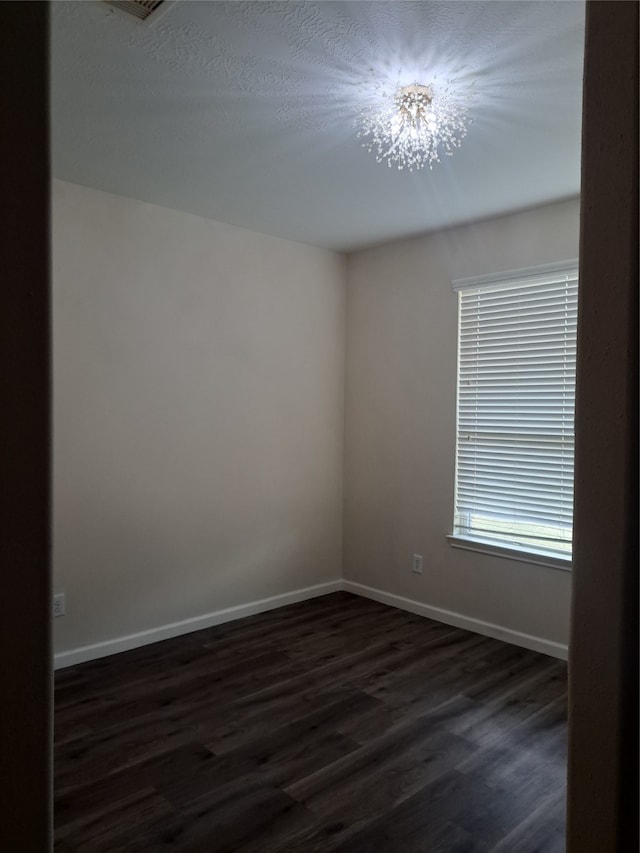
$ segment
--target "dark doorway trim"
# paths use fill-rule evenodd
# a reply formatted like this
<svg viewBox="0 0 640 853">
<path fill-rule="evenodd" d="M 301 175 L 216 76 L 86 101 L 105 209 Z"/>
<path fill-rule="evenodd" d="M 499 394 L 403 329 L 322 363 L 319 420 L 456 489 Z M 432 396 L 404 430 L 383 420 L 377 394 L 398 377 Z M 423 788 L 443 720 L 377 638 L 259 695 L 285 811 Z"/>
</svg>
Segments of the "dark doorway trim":
<svg viewBox="0 0 640 853">
<path fill-rule="evenodd" d="M 587 2 L 583 123 L 578 370 L 576 398 L 576 458 L 573 595 L 569 674 L 568 853 L 609 853 L 638 850 L 638 455 L 638 2 Z"/>
<path fill-rule="evenodd" d="M 2 428 L 0 446 L 0 638 L 2 682 L 0 686 L 1 732 L 0 849 L 20 853 L 44 853 L 51 848 L 51 722 L 50 563 L 50 311 L 49 194 L 48 4 L 41 2 L 1 2 L 0 7 L 0 115 L 2 119 L 0 162 L 0 199 L 3 207 L 0 231 L 0 365 Z"/>
</svg>

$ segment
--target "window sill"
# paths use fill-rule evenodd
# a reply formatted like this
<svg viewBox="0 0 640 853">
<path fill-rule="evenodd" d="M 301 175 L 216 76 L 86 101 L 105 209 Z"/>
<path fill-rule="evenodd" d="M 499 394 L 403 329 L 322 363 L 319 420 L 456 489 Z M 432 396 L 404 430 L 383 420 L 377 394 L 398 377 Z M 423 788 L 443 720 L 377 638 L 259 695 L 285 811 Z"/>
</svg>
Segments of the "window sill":
<svg viewBox="0 0 640 853">
<path fill-rule="evenodd" d="M 570 572 L 572 568 L 572 562 L 571 558 L 551 556 L 486 542 L 453 534 L 446 537 L 452 547 L 504 558 L 526 563 L 538 565 Z"/>
</svg>

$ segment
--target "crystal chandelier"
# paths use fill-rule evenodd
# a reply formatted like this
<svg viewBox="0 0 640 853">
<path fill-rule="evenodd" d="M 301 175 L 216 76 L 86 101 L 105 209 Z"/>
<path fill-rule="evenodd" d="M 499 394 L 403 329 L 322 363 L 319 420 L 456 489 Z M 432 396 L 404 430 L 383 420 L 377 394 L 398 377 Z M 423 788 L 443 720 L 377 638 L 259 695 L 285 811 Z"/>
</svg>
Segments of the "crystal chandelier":
<svg viewBox="0 0 640 853">
<path fill-rule="evenodd" d="M 428 165 L 430 170 L 443 154 L 451 156 L 460 145 L 467 133 L 469 92 L 465 93 L 456 88 L 454 80 L 441 84 L 426 85 L 417 83 L 397 87 L 391 91 L 379 88 L 373 101 L 361 107 L 357 118 L 358 137 L 363 138 L 363 147 L 375 153 L 378 162 L 386 161 L 389 167 L 396 165 L 398 169 L 421 169 Z"/>
</svg>

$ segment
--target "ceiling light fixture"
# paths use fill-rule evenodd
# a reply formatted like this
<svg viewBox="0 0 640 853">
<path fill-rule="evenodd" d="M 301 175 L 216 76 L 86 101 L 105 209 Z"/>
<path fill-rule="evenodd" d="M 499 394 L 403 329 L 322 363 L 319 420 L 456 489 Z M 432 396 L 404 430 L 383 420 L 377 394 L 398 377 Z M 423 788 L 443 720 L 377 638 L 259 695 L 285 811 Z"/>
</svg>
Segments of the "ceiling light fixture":
<svg viewBox="0 0 640 853">
<path fill-rule="evenodd" d="M 421 169 L 439 162 L 442 154 L 451 156 L 460 145 L 467 133 L 468 117 L 468 103 L 472 92 L 462 92 L 453 79 L 441 85 L 435 81 L 428 85 L 417 83 L 399 86 L 390 91 L 379 87 L 374 98 L 360 108 L 357 121 L 358 137 L 364 138 L 363 147 L 370 151 L 374 151 L 378 162 L 386 161 L 389 167 L 396 165 L 398 169 Z"/>
</svg>

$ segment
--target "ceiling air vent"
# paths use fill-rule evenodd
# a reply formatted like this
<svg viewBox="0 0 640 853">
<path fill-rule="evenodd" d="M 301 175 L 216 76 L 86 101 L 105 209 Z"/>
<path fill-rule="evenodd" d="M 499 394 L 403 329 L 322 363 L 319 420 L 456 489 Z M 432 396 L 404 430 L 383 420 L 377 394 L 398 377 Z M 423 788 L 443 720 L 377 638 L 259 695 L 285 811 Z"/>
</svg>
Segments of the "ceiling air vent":
<svg viewBox="0 0 640 853">
<path fill-rule="evenodd" d="M 145 21 L 163 5 L 166 0 L 105 0 L 108 4 L 121 10 L 131 15 L 141 21 Z"/>
</svg>

